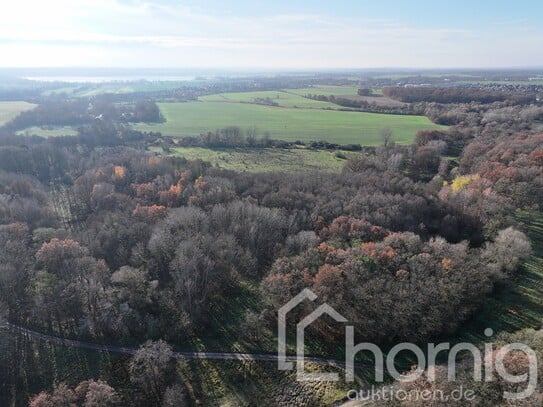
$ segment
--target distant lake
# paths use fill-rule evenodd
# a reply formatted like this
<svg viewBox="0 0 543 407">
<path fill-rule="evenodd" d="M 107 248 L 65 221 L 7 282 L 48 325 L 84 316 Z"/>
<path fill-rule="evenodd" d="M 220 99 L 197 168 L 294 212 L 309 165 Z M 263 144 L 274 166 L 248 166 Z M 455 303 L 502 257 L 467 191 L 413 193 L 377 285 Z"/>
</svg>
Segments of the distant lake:
<svg viewBox="0 0 543 407">
<path fill-rule="evenodd" d="M 191 81 L 197 78 L 194 76 L 173 76 L 151 75 L 136 75 L 132 76 L 35 76 L 25 77 L 24 79 L 43 82 L 53 82 L 76 83 L 98 83 L 121 82 L 127 82 L 148 81 L 152 82 L 167 81 Z"/>
</svg>

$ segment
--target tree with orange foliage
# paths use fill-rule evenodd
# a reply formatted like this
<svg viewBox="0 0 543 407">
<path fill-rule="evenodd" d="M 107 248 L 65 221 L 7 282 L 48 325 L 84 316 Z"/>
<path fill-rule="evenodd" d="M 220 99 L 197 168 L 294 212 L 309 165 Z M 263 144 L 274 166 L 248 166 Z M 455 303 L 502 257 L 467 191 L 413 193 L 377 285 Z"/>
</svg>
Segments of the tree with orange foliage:
<svg viewBox="0 0 543 407">
<path fill-rule="evenodd" d="M 143 220 L 151 222 L 155 222 L 165 217 L 167 213 L 166 207 L 161 205 L 156 205 L 146 206 L 137 204 L 135 209 L 133 210 L 132 215 Z"/>
</svg>

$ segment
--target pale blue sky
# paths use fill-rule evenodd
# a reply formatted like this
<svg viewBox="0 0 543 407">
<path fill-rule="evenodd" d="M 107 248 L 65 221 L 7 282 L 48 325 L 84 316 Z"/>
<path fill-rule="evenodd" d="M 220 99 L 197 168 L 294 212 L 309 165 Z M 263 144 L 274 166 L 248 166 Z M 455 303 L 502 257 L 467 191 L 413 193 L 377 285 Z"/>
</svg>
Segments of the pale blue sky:
<svg viewBox="0 0 543 407">
<path fill-rule="evenodd" d="M 5 0 L 0 15 L 0 66 L 19 66 L 182 67 L 297 68 L 452 67 L 543 67 L 543 1 L 433 1 L 317 0 L 227 1 L 223 0 L 151 1 L 127 0 Z"/>
</svg>

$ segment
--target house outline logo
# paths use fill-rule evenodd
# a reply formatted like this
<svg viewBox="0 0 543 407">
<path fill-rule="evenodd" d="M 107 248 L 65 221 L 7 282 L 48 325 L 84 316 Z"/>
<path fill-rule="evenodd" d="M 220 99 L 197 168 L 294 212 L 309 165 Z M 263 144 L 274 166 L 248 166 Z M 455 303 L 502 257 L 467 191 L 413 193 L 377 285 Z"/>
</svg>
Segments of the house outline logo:
<svg viewBox="0 0 543 407">
<path fill-rule="evenodd" d="M 345 382 L 353 382 L 355 378 L 354 371 L 356 354 L 363 351 L 373 352 L 376 383 L 382 383 L 384 379 L 384 363 L 386 358 L 386 370 L 392 379 L 404 382 L 412 382 L 418 379 L 428 370 L 428 382 L 436 382 L 435 371 L 437 353 L 447 351 L 447 381 L 452 382 L 456 381 L 457 354 L 462 351 L 471 352 L 473 361 L 473 380 L 477 382 L 494 380 L 494 372 L 508 383 L 522 383 L 526 381 L 527 387 L 523 390 L 515 393 L 504 390 L 503 395 L 504 399 L 521 400 L 531 396 L 537 388 L 538 366 L 537 354 L 531 347 L 522 343 L 512 343 L 497 347 L 492 343 L 484 342 L 484 350 L 471 343 L 463 342 L 455 344 L 451 348 L 451 343 L 428 343 L 426 352 L 416 344 L 407 342 L 397 344 L 384 355 L 378 345 L 368 342 L 354 344 L 354 325 L 345 325 Z M 318 297 L 312 290 L 305 288 L 278 310 L 278 369 L 286 371 L 294 369 L 294 362 L 296 362 L 296 381 L 323 381 L 334 382 L 340 380 L 338 373 L 311 373 L 305 371 L 305 328 L 325 314 L 333 318 L 336 322 L 347 323 L 347 319 L 327 303 L 322 304 L 296 324 L 296 356 L 286 356 L 286 315 L 305 300 L 313 301 Z M 529 372 L 516 375 L 507 372 L 504 359 L 510 351 L 521 351 L 527 358 Z M 417 359 L 417 369 L 406 374 L 398 372 L 395 366 L 395 358 L 402 351 L 408 351 L 414 354 Z M 484 330 L 485 336 L 490 337 L 494 332 L 488 328 Z M 483 359 L 493 363 L 482 363 Z"/>
<path fill-rule="evenodd" d="M 325 314 L 331 317 L 337 322 L 346 323 L 348 320 L 328 304 L 324 303 L 318 307 L 296 324 L 296 370 L 297 380 L 302 381 L 338 381 L 340 376 L 336 373 L 310 373 L 305 371 L 305 329 L 312 323 Z M 292 370 L 294 366 L 293 362 L 287 359 L 286 351 L 286 320 L 287 314 L 304 301 L 307 300 L 314 301 L 318 296 L 312 291 L 306 288 L 279 309 L 278 314 L 278 370 Z"/>
</svg>

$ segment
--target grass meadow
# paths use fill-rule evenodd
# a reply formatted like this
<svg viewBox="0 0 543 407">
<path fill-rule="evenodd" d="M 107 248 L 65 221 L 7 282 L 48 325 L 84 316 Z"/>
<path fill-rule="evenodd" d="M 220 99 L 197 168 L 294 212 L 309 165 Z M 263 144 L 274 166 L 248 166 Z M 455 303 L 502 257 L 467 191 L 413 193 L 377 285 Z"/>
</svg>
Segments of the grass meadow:
<svg viewBox="0 0 543 407">
<path fill-rule="evenodd" d="M 316 109 L 276 107 L 246 103 L 199 101 L 183 103 L 158 103 L 166 122 L 155 124 L 137 124 L 136 129 L 146 131 L 156 131 L 173 136 L 194 136 L 228 126 L 238 126 L 242 128 L 256 127 L 261 134 L 269 131 L 271 138 L 288 141 L 325 141 L 343 144 L 357 143 L 363 145 L 377 145 L 381 143 L 381 130 L 388 126 L 392 131 L 395 142 L 406 144 L 411 143 L 417 131 L 425 129 L 442 129 L 446 127 L 431 123 L 428 118 L 421 116 L 379 114 L 371 113 Z"/>
<path fill-rule="evenodd" d="M 300 148 L 284 149 L 269 148 L 265 149 L 213 149 L 194 147 L 173 148 L 172 152 L 176 155 L 182 156 L 190 160 L 200 159 L 220 168 L 244 172 L 290 172 L 307 171 L 340 172 L 344 166 L 347 156 L 354 153 L 344 152 L 337 155 L 333 151 L 313 150 Z"/>
<path fill-rule="evenodd" d="M 0 104 L 0 127 L 14 118 L 20 113 L 24 111 L 29 110 L 35 107 L 37 105 L 21 101 L 2 101 Z"/>
<path fill-rule="evenodd" d="M 35 135 L 46 138 L 50 137 L 69 136 L 76 136 L 78 133 L 76 129 L 72 127 L 68 126 L 54 126 L 40 127 L 34 126 L 21 130 L 16 133 L 19 135 L 27 135 L 31 136 Z"/>
<path fill-rule="evenodd" d="M 223 93 L 204 96 L 199 98 L 200 101 L 209 102 L 227 102 L 250 103 L 255 103 L 255 99 L 262 99 L 269 98 L 272 102 L 277 103 L 280 107 L 330 109 L 336 109 L 341 108 L 337 104 L 309 99 L 293 92 L 279 90 L 281 91 L 267 91 L 241 92 Z"/>
</svg>

